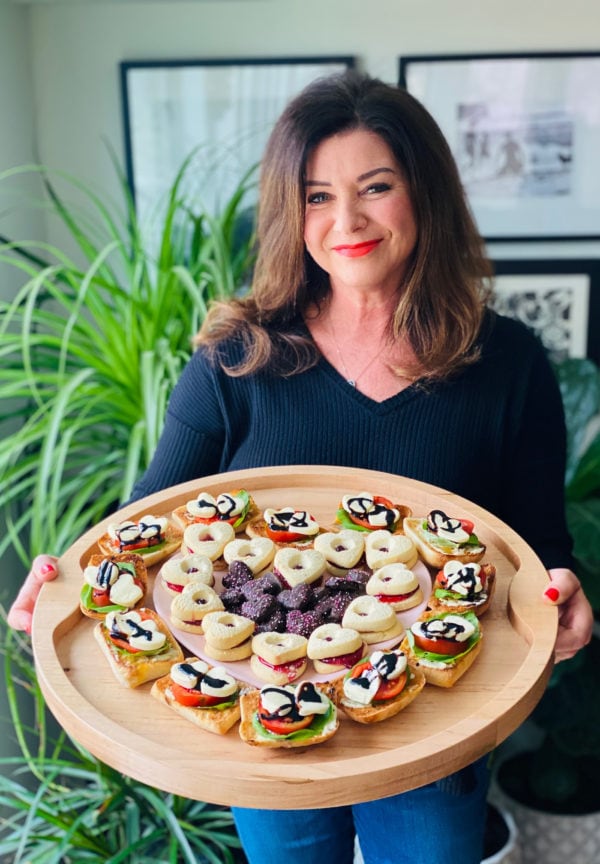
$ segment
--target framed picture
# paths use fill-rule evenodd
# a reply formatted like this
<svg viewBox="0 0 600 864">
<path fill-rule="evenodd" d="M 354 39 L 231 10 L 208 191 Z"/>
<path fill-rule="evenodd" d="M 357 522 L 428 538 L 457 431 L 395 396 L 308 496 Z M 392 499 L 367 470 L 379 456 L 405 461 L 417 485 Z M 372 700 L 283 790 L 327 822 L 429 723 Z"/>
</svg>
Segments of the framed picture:
<svg viewBox="0 0 600 864">
<path fill-rule="evenodd" d="M 294 58 L 145 61 L 123 61 L 120 66 L 127 177 L 134 196 L 138 216 L 143 220 L 152 219 L 160 201 L 173 182 L 185 159 L 193 153 L 185 179 L 185 191 L 195 196 L 211 213 L 229 199 L 247 171 L 259 162 L 267 139 L 274 123 L 288 101 L 315 78 L 343 70 L 355 64 L 353 57 L 303 57 Z"/>
<path fill-rule="evenodd" d="M 600 259 L 582 260 L 567 259 L 547 260 L 511 260 L 497 259 L 493 262 L 495 275 L 493 307 L 499 312 L 522 321 L 539 336 L 553 359 L 558 361 L 568 357 L 589 357 L 600 365 Z"/>
<path fill-rule="evenodd" d="M 455 157 L 467 195 L 482 235 L 489 241 L 569 239 L 584 240 L 600 238 L 600 173 L 597 169 L 597 155 L 600 151 L 600 53 L 551 53 L 431 56 L 407 56 L 400 59 L 399 83 L 424 104 L 442 128 Z"/>
</svg>

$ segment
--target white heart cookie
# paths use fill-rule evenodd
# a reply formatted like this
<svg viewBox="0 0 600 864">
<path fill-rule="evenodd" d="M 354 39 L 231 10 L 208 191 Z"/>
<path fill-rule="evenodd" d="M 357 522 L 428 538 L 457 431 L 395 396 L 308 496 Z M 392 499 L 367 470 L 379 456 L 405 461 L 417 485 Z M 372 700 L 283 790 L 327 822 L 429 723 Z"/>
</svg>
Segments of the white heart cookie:
<svg viewBox="0 0 600 864">
<path fill-rule="evenodd" d="M 182 549 L 183 555 L 197 553 L 207 556 L 213 562 L 222 556 L 225 546 L 235 538 L 235 532 L 232 526 L 226 522 L 216 522 L 210 524 L 194 523 L 186 528 L 183 535 Z"/>
<path fill-rule="evenodd" d="M 165 588 L 172 593 L 180 593 L 188 583 L 202 583 L 212 587 L 214 584 L 213 565 L 211 560 L 208 556 L 197 553 L 183 556 L 174 556 L 167 560 L 161 570 L 161 580 Z"/>
<path fill-rule="evenodd" d="M 366 593 L 373 596 L 382 595 L 402 595 L 410 592 L 417 588 L 419 584 L 417 578 L 412 571 L 401 564 L 388 564 L 373 573 L 366 585 Z"/>
<path fill-rule="evenodd" d="M 172 623 L 178 627 L 185 625 L 193 627 L 195 632 L 202 632 L 200 625 L 204 616 L 210 612 L 223 610 L 224 606 L 219 596 L 211 587 L 198 583 L 189 583 L 179 595 L 173 598 L 170 609 Z"/>
<path fill-rule="evenodd" d="M 326 532 L 316 537 L 314 543 L 314 548 L 325 556 L 327 561 L 346 569 L 352 568 L 359 560 L 365 549 L 365 540 L 360 532 L 348 529 L 344 529 L 339 532 Z"/>
<path fill-rule="evenodd" d="M 334 623 L 319 625 L 309 636 L 307 648 L 308 657 L 313 660 L 318 660 L 352 653 L 360 648 L 362 644 L 362 637 L 356 630 Z"/>
<path fill-rule="evenodd" d="M 254 636 L 252 640 L 252 649 L 255 654 L 265 659 L 272 664 L 281 664 L 292 661 L 306 655 L 307 640 L 304 636 L 292 633 L 262 632 Z"/>
<path fill-rule="evenodd" d="M 202 622 L 206 643 L 216 648 L 223 649 L 229 649 L 248 639 L 253 633 L 255 629 L 255 622 L 243 616 L 222 610 L 210 612 L 204 617 Z"/>
<path fill-rule="evenodd" d="M 309 584 L 319 579 L 326 569 L 326 560 L 323 554 L 314 549 L 300 550 L 293 548 L 284 548 L 277 551 L 273 562 L 275 567 L 291 588 L 301 583 Z"/>
<path fill-rule="evenodd" d="M 390 563 L 403 563 L 409 568 L 415 565 L 418 558 L 417 550 L 412 540 L 407 536 L 399 534 L 394 534 L 384 529 L 380 529 L 371 533 L 365 540 L 365 551 L 367 563 L 374 571 Z"/>
<path fill-rule="evenodd" d="M 264 537 L 256 537 L 249 539 L 239 539 L 233 540 L 226 545 L 223 552 L 223 556 L 229 565 L 234 561 L 240 561 L 246 564 L 250 569 L 254 575 L 258 574 L 270 564 L 275 554 L 276 549 L 276 545 L 270 538 Z"/>
<path fill-rule="evenodd" d="M 397 639 L 399 641 L 405 636 L 405 629 L 400 619 L 396 616 L 393 624 L 388 629 L 381 631 L 362 631 L 361 634 L 363 641 L 368 645 L 386 641 L 393 638 Z"/>
<path fill-rule="evenodd" d="M 354 598 L 345 610 L 342 620 L 342 626 L 354 629 L 360 632 L 369 631 L 384 631 L 394 626 L 397 619 L 394 610 L 388 605 L 381 603 L 375 596 L 364 595 Z"/>
</svg>

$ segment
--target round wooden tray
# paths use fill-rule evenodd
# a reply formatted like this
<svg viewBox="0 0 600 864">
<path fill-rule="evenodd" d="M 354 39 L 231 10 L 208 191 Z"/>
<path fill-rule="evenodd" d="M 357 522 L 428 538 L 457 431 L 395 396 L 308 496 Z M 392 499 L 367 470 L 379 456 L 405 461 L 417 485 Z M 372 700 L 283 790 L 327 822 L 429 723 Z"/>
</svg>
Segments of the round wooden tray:
<svg viewBox="0 0 600 864">
<path fill-rule="evenodd" d="M 212 476 L 170 488 L 121 509 L 119 518 L 167 514 L 202 490 L 215 493 L 241 487 L 251 492 L 260 508 L 290 506 L 308 509 L 323 526 L 332 524 L 341 494 L 367 490 L 411 507 L 415 515 L 424 515 L 434 508 L 471 519 L 487 548 L 484 560 L 497 567 L 497 590 L 491 607 L 482 620 L 485 641 L 479 659 L 452 689 L 427 686 L 409 708 L 387 721 L 368 727 L 342 717 L 338 733 L 326 744 L 293 750 L 256 748 L 242 742 L 235 727 L 224 737 L 202 731 L 149 696 L 150 683 L 132 690 L 118 684 L 91 634 L 95 623 L 78 611 L 83 567 L 113 515 L 83 535 L 59 560 L 59 578 L 44 586 L 35 610 L 32 639 L 40 685 L 50 708 L 68 733 L 103 762 L 149 785 L 199 800 L 233 806 L 267 805 L 274 810 L 349 804 L 389 796 L 431 782 L 459 769 L 497 746 L 525 719 L 540 698 L 551 671 L 558 611 L 540 600 L 548 575 L 536 555 L 512 529 L 483 509 L 438 487 L 379 472 L 327 466 L 291 466 L 247 470 Z M 153 580 L 160 565 L 149 571 Z"/>
</svg>

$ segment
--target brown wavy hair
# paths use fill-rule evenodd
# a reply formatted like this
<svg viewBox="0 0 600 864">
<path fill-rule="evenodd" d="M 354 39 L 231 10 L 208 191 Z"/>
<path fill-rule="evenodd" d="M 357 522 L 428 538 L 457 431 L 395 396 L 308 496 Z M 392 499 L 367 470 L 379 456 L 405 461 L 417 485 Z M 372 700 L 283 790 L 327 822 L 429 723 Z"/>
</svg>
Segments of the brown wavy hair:
<svg viewBox="0 0 600 864">
<path fill-rule="evenodd" d="M 244 360 L 240 365 L 224 369 L 231 375 L 245 375 L 267 368 L 280 374 L 295 374 L 317 363 L 320 355 L 312 340 L 298 330 L 298 320 L 312 304 L 323 305 L 330 292 L 328 276 L 311 258 L 304 246 L 305 172 L 308 156 L 319 143 L 335 134 L 362 128 L 378 134 L 388 144 L 408 183 L 419 235 L 390 328 L 391 338 L 407 337 L 417 359 L 417 369 L 396 371 L 426 380 L 443 377 L 477 358 L 476 340 L 481 326 L 492 270 L 468 206 L 455 162 L 441 130 L 426 109 L 407 92 L 352 70 L 313 82 L 288 104 L 269 137 L 261 166 L 257 232 L 258 251 L 251 293 L 247 297 L 213 305 L 196 340 L 217 360 L 221 343 L 233 335 L 244 342 Z"/>
</svg>

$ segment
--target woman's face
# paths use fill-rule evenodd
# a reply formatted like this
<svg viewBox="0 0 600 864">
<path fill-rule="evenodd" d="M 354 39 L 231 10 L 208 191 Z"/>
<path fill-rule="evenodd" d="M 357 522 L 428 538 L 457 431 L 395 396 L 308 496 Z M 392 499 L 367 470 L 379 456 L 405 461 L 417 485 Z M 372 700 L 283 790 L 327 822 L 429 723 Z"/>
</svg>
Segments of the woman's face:
<svg viewBox="0 0 600 864">
<path fill-rule="evenodd" d="M 333 289 L 357 289 L 395 294 L 401 285 L 417 240 L 417 228 L 412 205 L 403 173 L 386 142 L 376 134 L 363 128 L 335 135 L 323 141 L 314 149 L 307 162 L 305 189 L 305 217 L 304 238 L 307 250 L 316 263 L 329 274 Z"/>
</svg>

